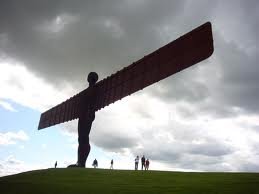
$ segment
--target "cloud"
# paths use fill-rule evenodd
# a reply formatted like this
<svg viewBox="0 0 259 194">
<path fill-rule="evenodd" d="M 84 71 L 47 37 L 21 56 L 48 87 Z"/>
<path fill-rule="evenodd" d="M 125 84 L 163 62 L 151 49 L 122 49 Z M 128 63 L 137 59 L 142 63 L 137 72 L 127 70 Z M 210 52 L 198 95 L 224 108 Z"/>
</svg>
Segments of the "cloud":
<svg viewBox="0 0 259 194">
<path fill-rule="evenodd" d="M 13 108 L 13 107 L 10 103 L 3 101 L 0 100 L 0 106 L 1 106 L 5 109 L 12 112 L 17 112 L 17 110 Z"/>
<path fill-rule="evenodd" d="M 250 172 L 258 172 L 259 170 L 259 165 L 257 163 L 253 163 L 249 162 L 247 163 L 243 165 L 242 164 L 241 171 Z"/>
<path fill-rule="evenodd" d="M 177 110 L 178 104 L 170 103 L 167 101 L 162 102 L 151 96 L 140 94 L 136 94 L 112 105 L 106 109 L 96 113 L 96 118 L 93 124 L 90 139 L 92 143 L 105 151 L 121 154 L 128 152 L 132 157 L 143 154 L 154 162 L 159 163 L 168 168 L 187 170 L 212 171 L 242 171 L 244 165 L 252 164 L 258 158 L 254 158 L 259 142 L 259 133 L 254 128 L 259 118 L 255 116 L 245 116 L 220 118 L 216 118 L 211 115 L 205 115 L 201 114 L 194 116 L 187 117 Z M 77 136 L 77 121 L 65 124 L 69 127 L 63 129 Z M 143 111 L 147 111 L 148 117 L 140 112 L 140 114 L 136 113 L 137 108 Z M 235 158 L 243 158 L 247 159 L 238 161 Z M 142 104 L 143 100 L 146 103 Z"/>
<path fill-rule="evenodd" d="M 19 165 L 23 164 L 23 162 L 19 160 L 18 160 L 12 155 L 8 156 L 5 160 L 5 163 L 11 165 Z"/>
<path fill-rule="evenodd" d="M 18 159 L 13 155 L 10 155 L 5 158 L 1 160 L 0 161 L 0 177 L 19 173 L 32 170 L 46 168 L 42 165 L 28 164 L 23 161 L 22 161 Z"/>
<path fill-rule="evenodd" d="M 183 6 L 183 3 L 171 3 L 171 1 L 165 1 L 166 4 L 153 2 L 145 2 L 143 5 L 130 3 L 127 1 L 117 2 L 119 1 L 96 3 L 76 1 L 72 4 L 66 1 L 54 1 L 50 3 L 31 4 L 31 1 L 26 1 L 19 5 L 14 5 L 6 1 L 1 8 L 1 18 L 0 23 L 2 27 L 0 32 L 3 36 L 5 47 L 0 47 L 3 53 L 24 63 L 31 71 L 52 81 L 63 79 L 67 81 L 81 81 L 89 71 L 98 71 L 102 78 L 131 63 L 151 51 L 157 49 L 157 44 L 162 45 L 156 33 L 158 27 L 170 18 L 171 22 Z M 46 33 L 46 31 L 57 33 Z M 25 10 L 27 14 L 22 14 Z M 18 22 L 15 18 L 20 18 Z"/>
<path fill-rule="evenodd" d="M 218 142 L 212 139 L 209 139 L 208 142 L 199 143 L 193 143 L 191 148 L 190 153 L 195 154 L 209 156 L 214 157 L 218 157 L 226 155 L 231 153 L 232 151 L 230 147 L 228 147 L 221 142 Z"/>
<path fill-rule="evenodd" d="M 68 94 L 73 89 L 65 83 L 63 85 L 63 91 L 59 92 L 58 88 L 50 84 L 43 79 L 38 77 L 34 74 L 28 70 L 26 66 L 17 62 L 13 60 L 0 60 L 1 67 L 0 78 L 0 86 L 2 90 L 0 96 L 1 102 L 0 100 L 0 105 L 1 105 L 10 110 L 14 110 L 10 104 L 5 102 L 4 100 L 7 99 L 29 108 L 35 109 L 40 111 L 45 110 L 65 99 L 68 98 Z M 68 93 L 64 92 L 67 91 Z"/>
<path fill-rule="evenodd" d="M 0 133 L 0 145 L 5 145 L 16 144 L 17 141 L 27 141 L 29 140 L 29 136 L 22 130 L 21 130 L 17 132 L 12 132 Z"/>
<path fill-rule="evenodd" d="M 5 158 L 6 159 L 0 161 L 0 167 L 1 165 L 0 172 L 0 176 L 4 176 L 18 173 L 24 171 L 28 170 L 24 167 L 24 162 L 16 159 L 13 155 L 9 155 L 9 156 Z"/>
</svg>

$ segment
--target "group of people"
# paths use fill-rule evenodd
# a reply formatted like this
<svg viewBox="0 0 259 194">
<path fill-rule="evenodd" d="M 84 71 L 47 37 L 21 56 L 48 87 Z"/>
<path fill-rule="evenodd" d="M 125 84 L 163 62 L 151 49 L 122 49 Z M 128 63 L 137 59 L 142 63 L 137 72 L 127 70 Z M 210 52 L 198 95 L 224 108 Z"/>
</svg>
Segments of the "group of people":
<svg viewBox="0 0 259 194">
<path fill-rule="evenodd" d="M 141 170 L 146 169 L 144 170 L 149 170 L 149 166 L 150 162 L 149 159 L 145 159 L 145 158 L 144 154 L 141 159 Z M 135 170 L 138 170 L 139 158 L 139 157 L 138 155 L 135 159 Z M 95 158 L 92 164 L 93 167 L 96 168 L 98 167 L 98 162 L 96 158 Z M 110 169 L 113 169 L 113 162 L 114 164 L 113 158 L 110 163 Z M 55 163 L 55 168 L 57 168 L 57 160 Z M 69 167 L 74 167 L 74 165 L 70 165 Z"/>
<path fill-rule="evenodd" d="M 149 170 L 149 167 L 150 163 L 149 159 L 146 159 L 144 155 L 143 155 L 141 159 L 141 170 Z M 135 159 L 135 170 L 138 170 L 139 158 L 139 157 L 138 155 Z M 93 162 L 92 166 L 95 168 L 99 167 L 98 166 L 98 161 L 95 159 Z M 113 169 L 113 162 L 114 164 L 113 158 L 110 163 L 110 169 Z"/>
<path fill-rule="evenodd" d="M 149 165 L 150 163 L 149 159 L 146 159 L 144 155 L 143 155 L 141 159 L 141 170 L 146 169 L 144 170 L 148 170 L 149 169 Z M 138 155 L 135 159 L 135 170 L 138 170 L 139 158 L 139 157 Z"/>
</svg>

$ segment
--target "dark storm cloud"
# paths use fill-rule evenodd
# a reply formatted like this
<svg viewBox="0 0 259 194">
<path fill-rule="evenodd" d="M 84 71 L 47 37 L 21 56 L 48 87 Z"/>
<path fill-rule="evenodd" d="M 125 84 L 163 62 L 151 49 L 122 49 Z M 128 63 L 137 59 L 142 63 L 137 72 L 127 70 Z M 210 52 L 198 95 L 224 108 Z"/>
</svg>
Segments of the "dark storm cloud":
<svg viewBox="0 0 259 194">
<path fill-rule="evenodd" d="M 221 46 L 217 56 L 221 59 L 221 66 L 223 75 L 221 82 L 222 83 L 221 88 L 221 101 L 229 106 L 233 106 L 240 107 L 250 112 L 259 112 L 259 106 L 258 101 L 259 95 L 258 76 L 259 72 L 258 61 L 258 52 L 250 56 L 246 53 L 237 47 L 237 44 L 230 43 Z"/>
<path fill-rule="evenodd" d="M 240 13 L 231 13 L 226 22 L 227 26 L 220 28 L 224 22 L 217 19 L 229 14 L 229 9 L 236 6 L 232 1 L 223 6 L 221 2 L 201 1 L 197 2 L 189 1 L 163 1 L 159 2 L 153 1 L 94 1 L 46 1 L 2 1 L 0 11 L 0 52 L 6 56 L 14 58 L 22 62 L 30 69 L 47 80 L 59 82 L 64 80 L 82 82 L 89 71 L 98 71 L 102 78 L 124 67 L 166 43 L 208 20 L 212 21 L 214 30 L 215 58 L 219 61 L 204 62 L 198 66 L 211 65 L 222 69 L 222 77 L 216 86 L 212 84 L 210 80 L 206 83 L 197 81 L 199 67 L 194 67 L 162 82 L 163 90 L 158 90 L 155 86 L 152 95 L 156 95 L 161 99 L 179 102 L 184 101 L 198 105 L 203 102 L 200 108 L 206 112 L 212 111 L 219 115 L 231 115 L 235 113 L 231 108 L 238 107 L 252 112 L 259 110 L 256 102 L 258 98 L 257 73 L 258 51 L 247 54 L 244 49 L 238 47 L 237 42 L 228 42 L 218 33 L 231 31 L 230 24 L 233 15 L 242 22 L 246 21 L 245 28 L 249 33 L 247 39 L 242 32 L 234 33 L 233 37 L 238 37 L 242 40 L 249 39 L 250 44 L 257 42 L 258 22 L 254 19 L 258 14 L 258 4 L 255 0 L 248 3 L 238 1 Z M 60 33 L 50 32 L 51 24 L 58 20 L 61 25 Z M 206 103 L 207 98 L 214 103 Z M 217 79 L 212 73 L 211 79 Z M 245 15 L 248 19 L 240 17 Z M 169 29 L 168 33 L 165 29 Z"/>
<path fill-rule="evenodd" d="M 82 80 L 90 70 L 100 71 L 101 77 L 105 76 L 128 65 L 136 60 L 161 46 L 161 42 L 156 33 L 156 28 L 160 25 L 169 20 L 173 23 L 174 18 L 182 7 L 184 3 L 173 3 L 169 0 L 162 3 L 156 1 L 141 3 L 129 1 L 97 1 L 93 3 L 90 1 L 28 1 L 4 1 L 1 6 L 0 24 L 1 28 L 0 34 L 5 37 L 5 47 L 0 47 L 6 55 L 23 62 L 31 70 L 43 76 L 47 79 L 69 79 Z M 60 33 L 56 33 L 47 32 L 48 28 L 44 30 L 44 24 L 53 24 L 58 18 L 62 21 L 67 22 L 66 19 L 73 16 L 75 21 L 63 26 Z"/>
</svg>

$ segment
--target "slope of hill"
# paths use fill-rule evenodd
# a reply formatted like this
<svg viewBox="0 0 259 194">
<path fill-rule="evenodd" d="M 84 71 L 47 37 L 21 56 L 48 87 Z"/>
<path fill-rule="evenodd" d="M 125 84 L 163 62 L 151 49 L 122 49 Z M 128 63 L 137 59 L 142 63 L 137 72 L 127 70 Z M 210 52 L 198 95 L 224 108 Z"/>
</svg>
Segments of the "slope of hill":
<svg viewBox="0 0 259 194">
<path fill-rule="evenodd" d="M 106 170 L 102 169 L 48 169 L 46 170 L 42 170 L 27 172 L 15 175 L 3 177 L 0 178 L 0 194 L 15 194 L 19 193 L 30 194 L 30 193 L 37 194 L 79 194 L 83 193 L 86 194 L 91 193 L 95 194 L 122 193 L 139 193 L 156 194 L 160 193 L 187 194 L 259 194 L 259 173 L 199 173 L 177 172 L 147 171 Z"/>
</svg>

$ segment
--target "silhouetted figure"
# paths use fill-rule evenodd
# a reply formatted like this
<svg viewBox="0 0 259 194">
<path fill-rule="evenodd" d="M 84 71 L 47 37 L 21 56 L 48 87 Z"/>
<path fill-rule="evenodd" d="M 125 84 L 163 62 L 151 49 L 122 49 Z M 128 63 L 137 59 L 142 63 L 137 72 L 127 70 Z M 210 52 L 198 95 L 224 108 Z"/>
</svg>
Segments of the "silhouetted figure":
<svg viewBox="0 0 259 194">
<path fill-rule="evenodd" d="M 145 167 L 145 156 L 143 155 L 141 159 L 141 165 L 142 163 L 141 167 L 141 169 L 142 171 Z"/>
<path fill-rule="evenodd" d="M 98 167 L 98 161 L 96 159 L 94 160 L 92 166 L 93 164 L 94 168 Z"/>
<path fill-rule="evenodd" d="M 57 166 L 57 160 L 55 163 L 55 169 Z"/>
<path fill-rule="evenodd" d="M 145 170 L 149 170 L 149 165 L 150 163 L 148 158 L 145 163 Z"/>
<path fill-rule="evenodd" d="M 135 170 L 138 170 L 139 157 L 138 155 L 135 159 Z"/>
<path fill-rule="evenodd" d="M 113 169 L 113 160 L 112 158 L 111 163 L 110 169 Z"/>
<path fill-rule="evenodd" d="M 78 159 L 77 163 L 78 167 L 85 167 L 85 164 L 90 151 L 89 136 L 91 130 L 92 122 L 94 121 L 95 117 L 95 112 L 94 108 L 95 102 L 96 97 L 93 88 L 98 79 L 98 74 L 94 72 L 90 72 L 88 76 L 87 80 L 89 83 L 89 94 L 87 95 L 88 99 L 87 102 L 85 99 L 81 98 L 79 114 L 78 127 L 78 144 L 79 142 L 78 151 Z"/>
</svg>

